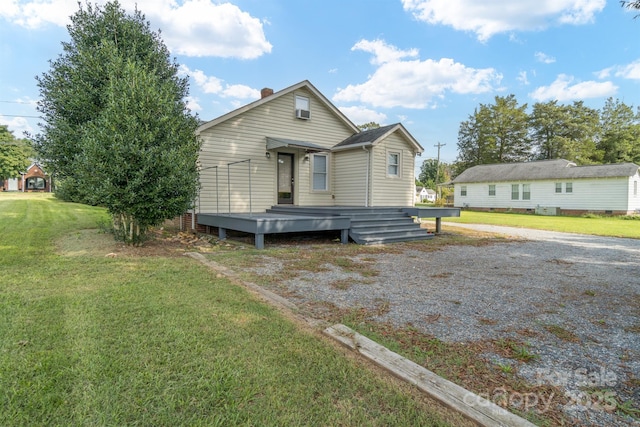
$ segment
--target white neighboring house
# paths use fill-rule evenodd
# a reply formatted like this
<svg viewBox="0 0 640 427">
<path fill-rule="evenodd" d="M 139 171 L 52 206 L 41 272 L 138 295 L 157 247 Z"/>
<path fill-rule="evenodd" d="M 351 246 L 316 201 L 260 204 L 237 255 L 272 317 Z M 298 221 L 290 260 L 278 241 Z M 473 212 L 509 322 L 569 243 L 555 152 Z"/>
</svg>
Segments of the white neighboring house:
<svg viewBox="0 0 640 427">
<path fill-rule="evenodd" d="M 426 187 L 417 186 L 416 189 L 416 202 L 418 203 L 431 202 L 435 202 L 436 198 L 436 192 L 433 190 L 425 188 Z"/>
<path fill-rule="evenodd" d="M 520 163 L 480 165 L 467 169 L 452 181 L 454 185 L 454 206 L 482 210 L 500 210 L 529 211 L 544 214 L 578 214 L 588 212 L 623 215 L 640 212 L 640 183 L 639 166 L 633 163 L 581 166 L 563 159 Z"/>
</svg>

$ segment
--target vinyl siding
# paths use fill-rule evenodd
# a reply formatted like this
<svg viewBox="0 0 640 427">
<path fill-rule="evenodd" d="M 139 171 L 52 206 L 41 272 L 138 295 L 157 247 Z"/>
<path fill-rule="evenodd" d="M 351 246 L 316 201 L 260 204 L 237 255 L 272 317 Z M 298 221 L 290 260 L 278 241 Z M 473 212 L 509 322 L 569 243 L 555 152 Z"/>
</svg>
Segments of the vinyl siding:
<svg viewBox="0 0 640 427">
<path fill-rule="evenodd" d="M 622 211 L 636 208 L 629 207 L 630 194 L 633 190 L 632 178 L 623 177 L 618 178 L 528 181 L 508 182 L 454 184 L 454 206 L 459 207 L 513 209 L 534 209 L 538 206 L 547 207 L 557 207 L 568 210 L 585 210 L 602 211 L 609 210 Z M 522 200 L 522 184 L 530 184 L 531 200 Z M 519 195 L 518 200 L 511 200 L 511 194 L 512 184 L 519 184 Z M 489 196 L 489 185 L 495 185 L 496 192 L 495 196 Z M 562 193 L 555 193 L 556 182 L 562 183 Z M 566 192 L 566 182 L 572 183 L 573 190 L 570 194 Z M 468 192 L 466 196 L 461 196 L 461 189 L 465 185 Z"/>
<path fill-rule="evenodd" d="M 414 153 L 410 150 L 407 142 L 397 132 L 390 135 L 373 148 L 372 183 L 371 206 L 413 206 L 414 202 L 415 179 L 414 176 Z M 401 154 L 400 165 L 400 175 L 397 177 L 390 177 L 387 173 L 387 156 L 389 152 L 396 152 Z"/>
<path fill-rule="evenodd" d="M 291 149 L 272 150 L 270 160 L 265 157 L 267 136 L 305 141 L 329 148 L 351 135 L 353 131 L 309 91 L 303 88 L 283 95 L 209 128 L 200 133 L 203 143 L 200 158 L 201 168 L 201 189 L 198 207 L 200 212 L 216 213 L 216 183 L 214 166 L 218 166 L 218 196 L 219 212 L 232 212 L 237 213 L 249 211 L 249 166 L 244 163 L 231 166 L 229 184 L 227 163 L 251 159 L 251 211 L 260 212 L 277 203 L 277 151 L 294 153 L 294 173 L 295 181 L 294 204 L 329 204 L 334 203 L 330 193 L 310 193 L 309 162 L 304 161 L 305 150 Z M 311 117 L 309 121 L 295 118 L 295 95 L 309 96 Z"/>
<path fill-rule="evenodd" d="M 628 211 L 640 211 L 640 176 L 637 172 L 634 176 L 629 177 L 628 196 L 629 204 Z"/>
<path fill-rule="evenodd" d="M 333 185 L 335 197 L 335 204 L 338 206 L 367 206 L 366 195 L 367 166 L 368 152 L 362 149 L 355 149 L 333 153 L 334 165 Z"/>
</svg>

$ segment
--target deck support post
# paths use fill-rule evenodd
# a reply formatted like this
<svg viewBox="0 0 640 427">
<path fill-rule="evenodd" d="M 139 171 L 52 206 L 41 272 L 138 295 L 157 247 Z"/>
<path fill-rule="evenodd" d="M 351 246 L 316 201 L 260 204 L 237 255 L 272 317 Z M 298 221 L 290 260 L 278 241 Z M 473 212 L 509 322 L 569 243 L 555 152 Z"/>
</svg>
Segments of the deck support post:
<svg viewBox="0 0 640 427">
<path fill-rule="evenodd" d="M 256 249 L 264 249 L 264 234 L 258 233 L 256 233 L 255 236 L 255 245 Z"/>
<path fill-rule="evenodd" d="M 227 237 L 226 228 L 219 227 L 218 229 L 219 233 L 218 232 L 220 241 L 221 240 L 225 240 Z"/>
<path fill-rule="evenodd" d="M 441 226 L 442 218 L 438 218 L 440 217 L 436 218 L 436 228 L 435 232 L 437 233 L 441 233 Z"/>
<path fill-rule="evenodd" d="M 344 244 L 348 244 L 349 235 L 348 237 L 348 235 L 349 229 L 342 229 L 341 232 L 341 243 Z"/>
</svg>

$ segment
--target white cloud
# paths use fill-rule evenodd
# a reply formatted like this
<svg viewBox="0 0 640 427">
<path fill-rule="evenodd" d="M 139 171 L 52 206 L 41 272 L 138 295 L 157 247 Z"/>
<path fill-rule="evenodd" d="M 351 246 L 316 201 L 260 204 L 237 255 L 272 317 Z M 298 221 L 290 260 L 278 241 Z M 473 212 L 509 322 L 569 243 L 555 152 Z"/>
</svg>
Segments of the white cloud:
<svg viewBox="0 0 640 427">
<path fill-rule="evenodd" d="M 594 73 L 599 79 L 605 79 L 610 77 L 611 73 L 614 69 L 614 67 L 610 67 Z"/>
<path fill-rule="evenodd" d="M 534 55 L 537 61 L 547 64 L 555 63 L 556 61 L 555 57 L 550 56 L 542 52 L 536 52 L 535 55 Z"/>
<path fill-rule="evenodd" d="M 375 111 L 362 106 L 352 106 L 350 107 L 339 107 L 340 111 L 346 115 L 351 121 L 357 125 L 373 122 L 383 125 L 387 124 L 387 118 L 386 114 Z"/>
<path fill-rule="evenodd" d="M 17 138 L 24 138 L 24 132 L 34 133 L 34 129 L 30 125 L 27 119 L 23 117 L 13 117 L 11 118 L 0 115 L 0 125 L 6 125 L 9 131 L 13 132 L 13 135 Z"/>
<path fill-rule="evenodd" d="M 0 17 L 26 28 L 33 29 L 39 28 L 47 25 L 64 26 L 70 23 L 69 17 L 78 10 L 78 0 L 39 0 L 29 1 L 9 0 L 7 5 L 4 1 L 0 11 Z"/>
<path fill-rule="evenodd" d="M 200 106 L 198 98 L 192 97 L 193 96 L 189 96 L 185 98 L 187 108 L 191 111 L 193 112 L 202 111 L 202 107 Z"/>
<path fill-rule="evenodd" d="M 246 99 L 260 99 L 260 91 L 249 87 L 245 85 L 233 85 L 225 84 L 223 80 L 213 76 L 207 76 L 202 70 L 191 70 L 184 64 L 179 67 L 179 76 L 189 76 L 200 90 L 206 94 L 214 94 L 225 98 Z"/>
<path fill-rule="evenodd" d="M 154 22 L 158 22 L 163 31 L 163 37 L 172 53 L 198 57 L 203 56 L 230 57 L 245 59 L 252 59 L 271 52 L 272 46 L 266 39 L 261 21 L 242 11 L 236 6 L 229 3 L 215 4 L 208 0 L 187 0 L 181 6 L 168 8 L 160 11 L 155 8 L 150 8 L 147 14 Z"/>
<path fill-rule="evenodd" d="M 566 24 L 579 25 L 592 22 L 595 15 L 604 9 L 607 0 L 498 0 L 488 1 L 466 0 L 402 0 L 404 9 L 412 13 L 418 19 L 431 24 L 438 24 L 450 26 L 457 30 L 474 32 L 479 40 L 486 41 L 494 35 L 514 31 L 526 31 L 543 29 L 554 24 Z"/>
<path fill-rule="evenodd" d="M 259 90 L 251 88 L 248 86 L 235 84 L 237 85 L 227 85 L 221 94 L 223 97 L 227 97 L 239 99 L 259 99 L 261 95 Z"/>
<path fill-rule="evenodd" d="M 525 71 L 520 71 L 516 80 L 525 85 L 529 85 L 530 84 L 528 79 L 527 72 Z"/>
<path fill-rule="evenodd" d="M 390 62 L 394 62 L 407 57 L 416 58 L 419 52 L 418 49 L 412 49 L 403 51 L 392 45 L 387 44 L 385 41 L 379 39 L 372 41 L 365 40 L 363 39 L 356 43 L 351 49 L 352 51 L 359 50 L 374 54 L 371 60 L 371 64 L 378 65 Z"/>
<path fill-rule="evenodd" d="M 357 85 L 350 85 L 337 91 L 333 98 L 337 102 L 357 102 L 369 104 L 378 107 L 400 107 L 421 109 L 431 107 L 435 104 L 435 98 L 442 98 L 447 91 L 462 94 L 475 94 L 488 92 L 494 90 L 494 84 L 499 84 L 502 77 L 494 68 L 477 69 L 471 68 L 447 58 L 436 60 L 429 59 L 422 61 L 417 59 L 404 61 L 400 60 L 406 56 L 414 57 L 413 50 L 403 51 L 379 41 L 366 44 L 361 41 L 353 48 L 362 48 L 374 54 L 374 64 L 381 64 L 367 82 Z"/>
<path fill-rule="evenodd" d="M 640 59 L 639 59 L 627 65 L 612 67 L 615 71 L 615 77 L 621 77 L 627 79 L 640 80 Z"/>
<path fill-rule="evenodd" d="M 529 94 L 530 97 L 537 101 L 555 100 L 562 101 L 581 100 L 591 98 L 607 97 L 614 95 L 617 91 L 618 87 L 611 82 L 598 82 L 592 81 L 578 82 L 574 83 L 575 78 L 561 73 L 551 85 L 538 87 L 536 90 Z"/>
<path fill-rule="evenodd" d="M 263 30 L 263 22 L 229 3 L 216 4 L 210 0 L 186 0 L 179 5 L 174 0 L 121 0 L 121 7 L 131 13 L 137 6 L 151 23 L 151 29 L 162 29 L 162 38 L 173 54 L 178 54 L 197 57 L 202 56 L 231 57 L 243 59 L 253 59 L 271 51 L 272 46 L 267 40 Z M 9 0 L 8 4 L 3 4 L 0 10 L 0 17 L 18 25 L 31 29 L 40 28 L 48 24 L 64 26 L 70 23 L 69 17 L 78 10 L 78 0 L 31 0 L 25 1 Z M 104 4 L 107 0 L 96 0 L 96 3 Z"/>
</svg>

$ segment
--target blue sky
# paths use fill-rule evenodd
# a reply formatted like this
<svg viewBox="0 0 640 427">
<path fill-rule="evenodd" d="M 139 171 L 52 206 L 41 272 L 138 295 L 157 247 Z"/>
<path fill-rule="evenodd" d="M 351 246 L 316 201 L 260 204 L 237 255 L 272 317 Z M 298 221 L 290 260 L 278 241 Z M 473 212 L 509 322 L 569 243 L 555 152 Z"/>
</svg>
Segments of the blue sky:
<svg viewBox="0 0 640 427">
<path fill-rule="evenodd" d="M 480 103 L 492 103 L 495 96 L 515 95 L 520 104 L 555 100 L 565 104 L 581 99 L 590 107 L 601 108 L 610 95 L 638 108 L 640 100 L 640 19 L 633 19 L 634 14 L 622 8 L 617 0 L 303 0 L 242 0 L 223 2 L 208 0 L 121 0 L 122 7 L 132 11 L 136 2 L 155 30 L 161 29 L 163 38 L 185 74 L 190 76 L 190 108 L 206 121 L 259 98 L 260 88 L 283 89 L 307 78 L 357 125 L 371 121 L 386 124 L 402 122 L 426 150 L 417 163 L 437 155 L 436 143 L 442 143 L 441 161 L 452 162 L 456 160 L 458 127 Z M 62 52 L 61 43 L 69 38 L 65 25 L 78 6 L 76 0 L 0 0 L 0 122 L 21 137 L 23 131 L 39 132 L 35 103 L 40 95 L 34 77 L 49 70 L 49 62 Z"/>
</svg>

